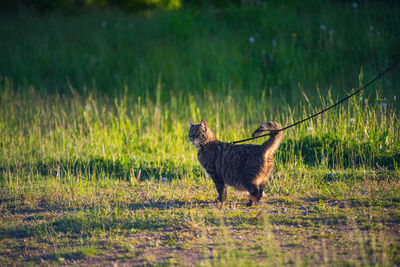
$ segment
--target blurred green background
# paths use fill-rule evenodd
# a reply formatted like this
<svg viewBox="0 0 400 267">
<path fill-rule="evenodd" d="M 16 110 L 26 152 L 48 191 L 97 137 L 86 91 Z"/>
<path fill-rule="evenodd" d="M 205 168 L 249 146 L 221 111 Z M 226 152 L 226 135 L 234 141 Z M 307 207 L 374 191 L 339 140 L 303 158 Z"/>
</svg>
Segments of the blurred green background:
<svg viewBox="0 0 400 267">
<path fill-rule="evenodd" d="M 210 90 L 226 94 L 226 90 L 253 93 L 264 92 L 277 101 L 294 104 L 304 100 L 303 91 L 312 102 L 318 88 L 325 95 L 331 88 L 335 97 L 341 97 L 360 84 L 359 75 L 363 71 L 362 83 L 371 79 L 400 55 L 400 6 L 397 2 L 371 1 L 354 2 L 309 0 L 304 2 L 290 1 L 149 1 L 107 0 L 79 1 L 75 0 L 43 1 L 22 0 L 3 2 L 9 9 L 3 9 L 0 19 L 0 32 L 2 39 L 0 54 L 0 77 L 12 81 L 14 90 L 32 87 L 38 92 L 68 93 L 71 86 L 80 93 L 99 92 L 114 96 L 126 91 L 134 95 L 147 95 L 155 99 L 156 86 L 161 83 L 163 87 L 161 101 L 170 93 L 199 93 Z M 375 85 L 385 91 L 386 98 L 393 100 L 399 85 L 398 71 L 390 73 Z M 375 98 L 375 92 L 366 92 Z"/>
</svg>

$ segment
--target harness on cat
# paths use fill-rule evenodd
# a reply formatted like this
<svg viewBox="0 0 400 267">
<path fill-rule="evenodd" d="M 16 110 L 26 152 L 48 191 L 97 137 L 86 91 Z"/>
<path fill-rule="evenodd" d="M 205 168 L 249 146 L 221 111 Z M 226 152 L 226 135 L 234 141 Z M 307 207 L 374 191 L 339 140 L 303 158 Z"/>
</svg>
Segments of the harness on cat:
<svg viewBox="0 0 400 267">
<path fill-rule="evenodd" d="M 399 58 L 391 65 L 384 71 L 382 72 L 373 79 L 363 86 L 351 94 L 347 96 L 338 102 L 304 119 L 285 127 L 279 130 L 274 130 L 275 133 L 281 131 L 283 131 L 290 128 L 302 123 L 323 113 L 342 103 L 350 98 L 360 92 L 364 89 L 369 86 L 388 72 L 392 69 L 399 63 L 400 63 L 400 58 Z M 241 140 L 235 141 L 229 143 L 225 143 L 225 144 L 232 145 L 248 141 L 266 136 L 269 136 L 273 134 L 270 132 L 265 134 Z M 221 152 L 222 154 L 223 145 L 219 145 L 221 146 Z"/>
</svg>

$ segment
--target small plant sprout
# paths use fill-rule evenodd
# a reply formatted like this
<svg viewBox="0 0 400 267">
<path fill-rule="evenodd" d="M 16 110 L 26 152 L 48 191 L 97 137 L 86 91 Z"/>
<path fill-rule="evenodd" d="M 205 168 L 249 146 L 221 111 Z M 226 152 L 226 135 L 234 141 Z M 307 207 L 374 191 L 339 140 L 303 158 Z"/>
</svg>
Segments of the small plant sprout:
<svg viewBox="0 0 400 267">
<path fill-rule="evenodd" d="M 56 179 L 58 179 L 60 175 L 60 167 L 61 167 L 59 163 L 57 169 Z"/>
<path fill-rule="evenodd" d="M 136 184 L 139 183 L 141 174 L 141 172 L 140 168 L 136 177 L 133 167 L 131 170 L 131 183 L 132 185 L 136 183 Z"/>
<path fill-rule="evenodd" d="M 252 43 L 256 42 L 255 41 L 255 38 L 251 36 L 249 38 L 249 42 Z"/>
<path fill-rule="evenodd" d="M 369 139 L 369 136 L 366 126 L 364 126 L 364 133 L 365 133 L 367 138 Z"/>
<path fill-rule="evenodd" d="M 302 94 L 305 99 L 307 102 L 307 103 L 311 103 L 310 102 L 305 92 L 303 91 L 302 90 Z"/>
</svg>

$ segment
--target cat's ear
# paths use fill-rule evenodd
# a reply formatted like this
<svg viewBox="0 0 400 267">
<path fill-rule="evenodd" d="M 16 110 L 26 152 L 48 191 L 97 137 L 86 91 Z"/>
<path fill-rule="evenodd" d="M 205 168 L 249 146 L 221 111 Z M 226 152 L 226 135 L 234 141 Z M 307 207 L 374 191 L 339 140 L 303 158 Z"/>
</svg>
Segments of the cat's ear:
<svg viewBox="0 0 400 267">
<path fill-rule="evenodd" d="M 193 126 L 195 124 L 190 120 L 188 120 L 189 127 Z"/>
<path fill-rule="evenodd" d="M 207 127 L 207 124 L 205 120 L 202 120 L 201 122 L 201 126 L 205 128 Z"/>
</svg>

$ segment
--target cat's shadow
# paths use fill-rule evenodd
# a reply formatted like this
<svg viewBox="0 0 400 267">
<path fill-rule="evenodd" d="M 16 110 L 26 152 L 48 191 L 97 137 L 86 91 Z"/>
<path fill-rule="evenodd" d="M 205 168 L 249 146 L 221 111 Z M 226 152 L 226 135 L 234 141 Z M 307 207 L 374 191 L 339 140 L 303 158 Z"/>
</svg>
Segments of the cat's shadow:
<svg viewBox="0 0 400 267">
<path fill-rule="evenodd" d="M 218 208 L 248 208 L 245 201 L 237 200 L 233 200 L 222 203 L 215 201 L 178 201 L 174 200 L 166 201 L 158 201 L 154 200 L 154 201 L 145 202 L 141 203 L 137 203 L 129 205 L 129 209 L 133 210 L 154 209 L 164 210 L 174 208 L 202 208 L 206 207 L 213 208 L 217 207 Z M 252 207 L 255 208 L 260 207 L 266 204 L 276 204 L 276 201 L 272 200 L 265 200 Z"/>
<path fill-rule="evenodd" d="M 137 203 L 129 205 L 129 209 L 133 210 L 150 209 L 158 209 L 162 210 L 174 208 L 191 207 L 191 208 L 196 207 L 207 207 L 220 206 L 225 205 L 214 201 L 191 201 L 193 202 L 187 201 L 176 201 L 172 200 L 168 201 L 159 201 L 153 200 L 155 201 L 151 201 L 142 203 Z"/>
</svg>

